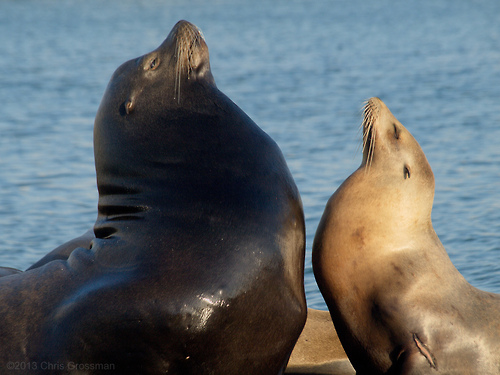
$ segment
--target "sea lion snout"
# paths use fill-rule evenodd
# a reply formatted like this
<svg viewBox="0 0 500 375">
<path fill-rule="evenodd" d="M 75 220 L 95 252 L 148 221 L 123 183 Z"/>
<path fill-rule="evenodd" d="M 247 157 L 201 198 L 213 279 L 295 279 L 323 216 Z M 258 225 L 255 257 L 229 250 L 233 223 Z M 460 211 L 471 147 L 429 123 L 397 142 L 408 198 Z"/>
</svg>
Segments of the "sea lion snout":
<svg viewBox="0 0 500 375">
<path fill-rule="evenodd" d="M 195 25 L 189 22 L 184 20 L 179 20 L 172 30 L 171 33 L 176 35 L 177 38 L 182 37 L 186 35 L 190 35 L 197 34 L 204 42 L 205 40 L 203 33 L 200 28 L 199 28 Z"/>
</svg>

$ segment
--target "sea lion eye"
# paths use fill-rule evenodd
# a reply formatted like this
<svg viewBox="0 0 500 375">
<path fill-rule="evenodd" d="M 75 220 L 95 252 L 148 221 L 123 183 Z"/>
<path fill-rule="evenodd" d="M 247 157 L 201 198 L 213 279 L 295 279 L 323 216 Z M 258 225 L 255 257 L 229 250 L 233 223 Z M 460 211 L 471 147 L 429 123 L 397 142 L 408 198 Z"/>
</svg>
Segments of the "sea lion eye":
<svg viewBox="0 0 500 375">
<path fill-rule="evenodd" d="M 394 128 L 394 135 L 396 139 L 399 139 L 399 131 L 395 123 L 393 124 Z"/>
<path fill-rule="evenodd" d="M 159 59 L 157 57 L 152 60 L 151 61 L 149 65 L 149 70 L 154 70 L 158 67 L 159 63 Z"/>
<path fill-rule="evenodd" d="M 410 172 L 409 168 L 405 165 L 404 170 L 404 177 L 405 179 L 410 178 Z"/>
</svg>

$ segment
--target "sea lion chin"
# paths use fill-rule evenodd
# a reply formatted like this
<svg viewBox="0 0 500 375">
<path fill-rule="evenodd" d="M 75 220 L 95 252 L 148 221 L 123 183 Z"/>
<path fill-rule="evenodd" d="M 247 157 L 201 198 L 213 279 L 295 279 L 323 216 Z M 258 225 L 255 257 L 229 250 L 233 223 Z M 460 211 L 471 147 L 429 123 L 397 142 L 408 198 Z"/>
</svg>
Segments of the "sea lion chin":
<svg viewBox="0 0 500 375">
<path fill-rule="evenodd" d="M 337 190 L 329 200 L 317 230 L 313 246 L 313 270 L 321 292 L 328 306 L 339 337 L 347 354 L 358 374 L 411 374 L 436 373 L 498 374 L 500 370 L 500 296 L 478 290 L 470 285 L 453 265 L 432 226 L 431 215 L 434 192 L 434 176 L 423 151 L 411 134 L 394 116 L 379 98 L 371 98 L 365 106 L 363 125 L 363 157 L 361 165 Z"/>
</svg>

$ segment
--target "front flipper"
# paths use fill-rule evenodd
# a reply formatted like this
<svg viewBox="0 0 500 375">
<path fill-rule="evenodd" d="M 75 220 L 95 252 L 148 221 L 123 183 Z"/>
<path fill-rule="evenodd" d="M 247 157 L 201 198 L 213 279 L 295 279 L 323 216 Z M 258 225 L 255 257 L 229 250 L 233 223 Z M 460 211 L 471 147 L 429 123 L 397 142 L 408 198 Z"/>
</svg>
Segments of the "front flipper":
<svg viewBox="0 0 500 375">
<path fill-rule="evenodd" d="M 22 271 L 14 268 L 6 267 L 0 267 L 0 277 L 7 276 L 19 273 L 23 272 Z"/>
<path fill-rule="evenodd" d="M 91 229 L 81 236 L 71 240 L 61 245 L 55 249 L 50 252 L 37 262 L 27 269 L 27 271 L 33 269 L 40 267 L 54 260 L 67 260 L 71 253 L 77 248 L 81 248 L 90 249 L 92 240 L 95 239 L 93 229 Z"/>
</svg>

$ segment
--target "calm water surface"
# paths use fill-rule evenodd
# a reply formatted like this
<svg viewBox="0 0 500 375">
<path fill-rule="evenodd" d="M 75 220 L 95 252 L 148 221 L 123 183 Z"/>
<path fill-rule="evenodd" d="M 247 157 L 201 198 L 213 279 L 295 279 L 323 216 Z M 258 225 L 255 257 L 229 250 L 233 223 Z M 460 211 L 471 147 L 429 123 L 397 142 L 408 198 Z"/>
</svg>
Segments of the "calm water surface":
<svg viewBox="0 0 500 375">
<path fill-rule="evenodd" d="M 121 63 L 157 48 L 180 18 L 189 20 L 202 28 L 210 49 L 212 70 L 218 86 L 280 144 L 302 194 L 307 226 L 306 286 L 309 305 L 318 308 L 325 308 L 312 274 L 310 259 L 313 236 L 328 198 L 361 162 L 359 126 L 363 101 L 374 95 L 381 97 L 400 121 L 413 133 L 426 153 L 436 176 L 436 193 L 432 223 L 456 266 L 474 286 L 500 293 L 500 43 L 500 1 L 423 1 L 408 3 L 392 1 L 244 1 L 194 1 L 187 5 L 182 1 L 65 1 L 5 0 L 0 2 L 0 192 L 0 265 L 24 269 L 58 245 L 90 229 L 96 217 L 97 196 L 92 145 L 93 118 L 111 74 Z"/>
</svg>

